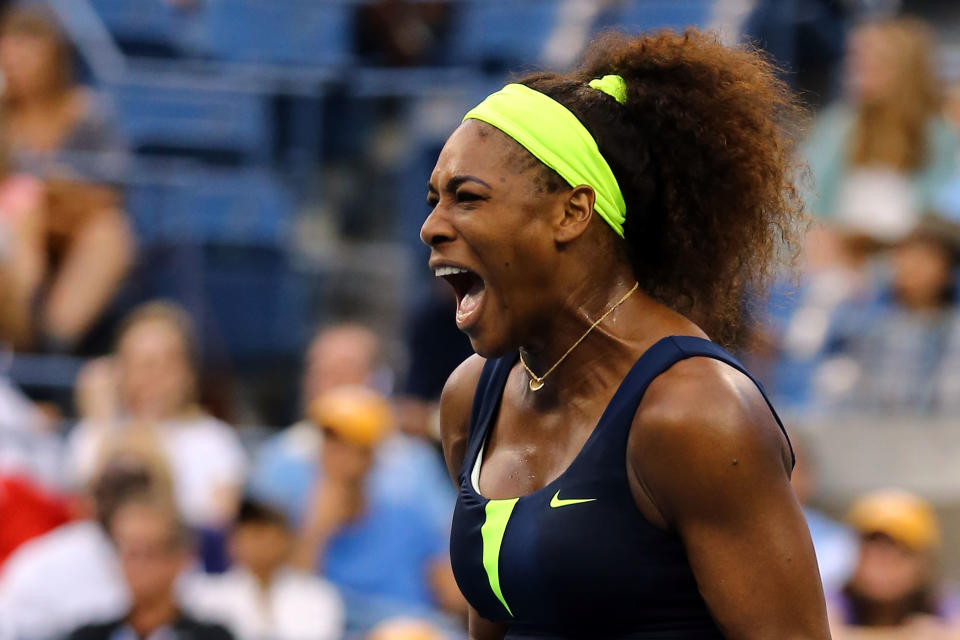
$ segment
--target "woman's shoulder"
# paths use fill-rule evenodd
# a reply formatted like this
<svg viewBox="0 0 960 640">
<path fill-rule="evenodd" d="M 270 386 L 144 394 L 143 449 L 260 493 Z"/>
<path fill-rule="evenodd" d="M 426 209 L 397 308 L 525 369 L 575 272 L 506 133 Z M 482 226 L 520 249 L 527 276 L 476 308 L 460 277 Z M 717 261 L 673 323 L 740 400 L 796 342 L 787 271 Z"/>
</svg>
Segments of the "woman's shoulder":
<svg viewBox="0 0 960 640">
<path fill-rule="evenodd" d="M 456 478 L 464 457 L 469 436 L 470 418 L 474 398 L 486 360 L 481 356 L 474 354 L 461 363 L 448 378 L 441 395 L 439 413 L 441 436 L 446 463 L 451 476 Z"/>
<path fill-rule="evenodd" d="M 78 123 L 104 123 L 110 120 L 114 112 L 112 103 L 106 95 L 88 86 L 78 85 L 72 89 L 69 97 L 74 115 L 74 121 Z"/>
<path fill-rule="evenodd" d="M 776 426 L 776 421 L 759 387 L 749 376 L 720 360 L 708 357 L 692 357 L 678 362 L 650 383 L 634 417 L 634 425 L 641 427 L 644 432 L 655 432 L 662 437 L 678 436 L 685 440 L 693 431 L 702 438 L 711 434 L 716 437 L 743 437 L 742 432 L 756 431 L 766 435 L 768 423 Z"/>
<path fill-rule="evenodd" d="M 92 152 L 125 151 L 125 142 L 117 126 L 116 111 L 113 104 L 107 96 L 88 87 L 79 86 L 73 89 L 71 95 L 72 125 L 64 144 L 64 151 Z"/>
<path fill-rule="evenodd" d="M 789 448 L 774 415 L 757 385 L 749 376 L 716 359 L 697 357 L 678 362 L 650 384 L 634 417 L 628 445 L 628 463 L 658 507 L 702 493 L 699 489 L 710 487 L 712 491 L 724 491 L 725 483 L 740 488 L 745 487 L 744 478 L 755 480 L 788 473 L 792 464 Z M 731 478 L 731 472 L 736 472 L 737 478 Z"/>
</svg>

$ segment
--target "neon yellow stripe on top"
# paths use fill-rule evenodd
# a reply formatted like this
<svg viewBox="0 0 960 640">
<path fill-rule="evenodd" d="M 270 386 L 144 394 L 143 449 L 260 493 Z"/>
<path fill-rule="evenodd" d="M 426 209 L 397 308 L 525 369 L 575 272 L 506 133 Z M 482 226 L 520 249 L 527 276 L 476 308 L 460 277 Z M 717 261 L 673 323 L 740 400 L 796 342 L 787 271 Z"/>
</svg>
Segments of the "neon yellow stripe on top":
<svg viewBox="0 0 960 640">
<path fill-rule="evenodd" d="M 499 572 L 499 559 L 500 551 L 507 524 L 518 499 L 490 500 L 486 503 L 485 513 L 485 521 L 481 528 L 482 544 L 482 560 L 492 591 L 505 608 L 509 615 L 513 618 L 513 614 L 506 602 L 501 591 Z"/>
</svg>

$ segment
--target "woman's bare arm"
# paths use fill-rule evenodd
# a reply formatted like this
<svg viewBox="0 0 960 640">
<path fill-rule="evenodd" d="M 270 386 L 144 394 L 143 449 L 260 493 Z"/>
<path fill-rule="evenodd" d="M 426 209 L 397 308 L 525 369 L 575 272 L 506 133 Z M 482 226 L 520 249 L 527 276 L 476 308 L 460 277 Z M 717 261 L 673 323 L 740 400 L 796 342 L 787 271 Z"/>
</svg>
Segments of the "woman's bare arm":
<svg viewBox="0 0 960 640">
<path fill-rule="evenodd" d="M 651 384 L 634 420 L 627 459 L 638 503 L 653 508 L 663 525 L 678 532 L 683 540 L 700 591 L 724 635 L 731 640 L 826 640 L 830 638 L 822 587 L 808 528 L 789 482 L 790 462 L 786 441 L 756 386 L 744 375 L 717 361 L 696 358 L 679 363 Z"/>
</svg>

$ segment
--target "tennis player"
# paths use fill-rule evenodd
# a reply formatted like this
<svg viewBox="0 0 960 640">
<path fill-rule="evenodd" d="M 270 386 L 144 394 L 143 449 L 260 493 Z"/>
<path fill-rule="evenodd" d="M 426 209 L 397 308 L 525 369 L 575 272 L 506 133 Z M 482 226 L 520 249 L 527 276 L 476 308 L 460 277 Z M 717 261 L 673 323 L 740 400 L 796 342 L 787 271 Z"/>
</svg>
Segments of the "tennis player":
<svg viewBox="0 0 960 640">
<path fill-rule="evenodd" d="M 723 46 L 712 36 L 692 31 L 633 38 L 609 34 L 593 45 L 580 69 L 570 74 L 538 73 L 509 84 L 469 111 L 440 154 L 429 184 L 429 213 L 420 235 L 431 248 L 430 267 L 453 286 L 457 296 L 456 320 L 477 351 L 449 379 L 440 402 L 444 452 L 460 493 L 452 525 L 451 555 L 457 582 L 470 604 L 470 637 L 479 640 L 567 638 L 823 640 L 829 638 L 823 595 L 810 536 L 789 482 L 794 459 L 787 433 L 757 382 L 723 346 L 735 339 L 744 298 L 760 292 L 777 256 L 790 255 L 803 209 L 795 188 L 794 144 L 790 124 L 798 113 L 789 92 L 760 55 Z"/>
</svg>

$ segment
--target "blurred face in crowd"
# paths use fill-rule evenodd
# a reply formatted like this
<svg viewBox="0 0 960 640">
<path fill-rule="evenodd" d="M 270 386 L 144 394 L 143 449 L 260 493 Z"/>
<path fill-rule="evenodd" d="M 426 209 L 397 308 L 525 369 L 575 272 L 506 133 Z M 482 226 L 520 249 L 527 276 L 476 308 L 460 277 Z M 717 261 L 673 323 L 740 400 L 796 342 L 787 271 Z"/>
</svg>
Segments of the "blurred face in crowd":
<svg viewBox="0 0 960 640">
<path fill-rule="evenodd" d="M 110 531 L 134 603 L 150 603 L 170 597 L 177 577 L 188 561 L 189 557 L 183 541 L 178 534 L 176 522 L 172 511 L 155 504 L 135 502 L 130 502 L 117 510 L 112 519 Z"/>
<path fill-rule="evenodd" d="M 286 563 L 290 555 L 292 543 L 288 530 L 281 524 L 268 521 L 255 521 L 237 524 L 230 539 L 230 554 L 234 561 L 245 567 L 262 580 L 267 581 L 274 573 Z"/>
<path fill-rule="evenodd" d="M 850 581 L 851 587 L 860 595 L 878 604 L 896 604 L 920 590 L 930 582 L 932 561 L 928 553 L 912 549 L 881 533 L 865 534 L 861 539 L 858 564 Z"/>
<path fill-rule="evenodd" d="M 54 92 L 63 87 L 65 74 L 62 47 L 58 42 L 52 29 L 36 18 L 14 18 L 0 33 L 0 68 L 4 81 L 4 91 L 7 96 L 14 99 L 29 98 Z"/>
<path fill-rule="evenodd" d="M 938 107 L 939 82 L 935 70 L 934 39 L 926 25 L 914 19 L 900 18 L 861 25 L 853 30 L 848 39 L 846 67 L 848 91 L 853 100 L 861 105 L 898 105 L 908 111 L 918 109 L 926 114 L 926 109 Z"/>
<path fill-rule="evenodd" d="M 364 480 L 374 461 L 374 447 L 360 445 L 343 437 L 335 430 L 327 428 L 324 431 L 324 443 L 322 451 L 322 467 L 327 478 L 347 484 L 358 484 Z"/>
<path fill-rule="evenodd" d="M 944 294 L 950 285 L 953 277 L 953 261 L 950 251 L 943 243 L 931 238 L 915 237 L 906 240 L 894 249 L 892 256 L 893 274 L 893 286 L 902 304 L 912 308 L 925 308 L 941 306 Z"/>
<path fill-rule="evenodd" d="M 866 25 L 853 30 L 848 41 L 847 64 L 847 79 L 852 96 L 861 103 L 871 104 L 892 97 L 897 88 L 897 81 L 902 65 L 901 55 L 885 36 L 884 29 L 875 25 Z"/>
<path fill-rule="evenodd" d="M 350 325 L 325 330 L 319 334 L 310 345 L 307 358 L 303 393 L 307 403 L 317 398 L 325 392 L 336 387 L 350 385 L 366 385 L 372 376 L 379 348 L 379 341 L 373 332 L 363 327 Z"/>
<path fill-rule="evenodd" d="M 118 348 L 118 357 L 121 374 L 122 397 L 127 409 L 133 417 L 140 419 L 172 419 L 185 410 L 194 399 L 195 377 L 190 361 L 189 348 L 183 335 L 172 323 L 157 319 L 146 319 L 131 326 L 121 338 Z"/>
</svg>

